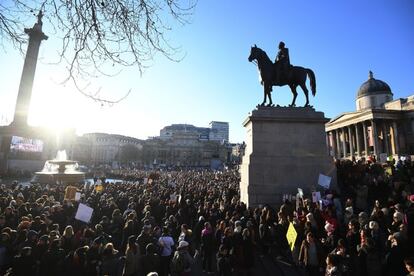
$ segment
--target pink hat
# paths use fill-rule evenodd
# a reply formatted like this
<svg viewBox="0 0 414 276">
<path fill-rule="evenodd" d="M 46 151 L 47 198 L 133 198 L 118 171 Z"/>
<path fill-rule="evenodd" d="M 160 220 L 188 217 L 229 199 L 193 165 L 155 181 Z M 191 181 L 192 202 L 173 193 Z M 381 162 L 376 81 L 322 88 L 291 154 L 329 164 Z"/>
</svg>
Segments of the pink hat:
<svg viewBox="0 0 414 276">
<path fill-rule="evenodd" d="M 414 201 L 414 194 L 413 194 L 409 196 L 408 195 L 408 200 L 412 201 L 413 203 Z"/>
</svg>

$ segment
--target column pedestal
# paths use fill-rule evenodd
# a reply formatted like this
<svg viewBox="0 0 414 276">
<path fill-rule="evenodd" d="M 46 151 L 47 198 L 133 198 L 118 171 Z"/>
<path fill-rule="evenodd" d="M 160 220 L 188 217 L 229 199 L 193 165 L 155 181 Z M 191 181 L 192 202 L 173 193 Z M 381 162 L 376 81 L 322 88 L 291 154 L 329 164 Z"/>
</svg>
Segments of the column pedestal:
<svg viewBox="0 0 414 276">
<path fill-rule="evenodd" d="M 241 167 L 241 180 L 240 184 L 241 200 L 249 207 L 254 207 L 263 204 L 269 204 L 275 206 L 281 203 L 284 194 L 296 195 L 298 188 L 302 188 L 306 193 L 317 187 L 319 175 L 321 173 L 332 177 L 331 187 L 336 189 L 336 168 L 332 158 L 328 154 L 325 135 L 325 124 L 327 120 L 322 112 L 316 112 L 313 108 L 261 107 L 252 112 L 244 122 L 247 132 L 247 144 Z"/>
</svg>

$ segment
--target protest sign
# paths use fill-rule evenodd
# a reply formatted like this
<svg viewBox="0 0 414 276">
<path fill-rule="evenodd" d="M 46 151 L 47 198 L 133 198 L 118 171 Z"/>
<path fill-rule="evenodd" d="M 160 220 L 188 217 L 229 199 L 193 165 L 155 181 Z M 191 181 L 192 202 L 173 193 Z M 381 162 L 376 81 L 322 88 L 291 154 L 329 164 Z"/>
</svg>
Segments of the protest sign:
<svg viewBox="0 0 414 276">
<path fill-rule="evenodd" d="M 79 201 L 81 196 L 81 193 L 80 192 L 76 192 L 75 197 L 75 201 Z"/>
<path fill-rule="evenodd" d="M 330 176 L 322 175 L 324 174 L 319 174 L 318 185 L 319 185 L 326 189 L 329 189 L 331 181 L 331 177 Z"/>
<path fill-rule="evenodd" d="M 291 250 L 292 251 L 293 251 L 295 243 L 297 237 L 297 233 L 294 227 L 292 222 L 290 222 L 288 230 L 286 234 L 286 238 L 288 242 L 289 246 Z"/>
<path fill-rule="evenodd" d="M 321 195 L 320 192 L 312 192 L 312 202 L 316 203 L 317 202 L 321 199 Z"/>
<path fill-rule="evenodd" d="M 303 194 L 303 189 L 299 188 L 297 188 L 299 197 L 302 198 L 303 198 L 304 192 Z"/>
<path fill-rule="evenodd" d="M 103 186 L 101 185 L 96 185 L 95 187 L 95 191 L 98 192 L 102 192 L 103 190 Z"/>
<path fill-rule="evenodd" d="M 148 182 L 148 178 L 144 178 L 144 180 L 143 184 L 146 185 Z"/>
<path fill-rule="evenodd" d="M 93 210 L 94 209 L 90 207 L 81 203 L 80 203 L 76 214 L 75 219 L 82 221 L 86 223 L 90 223 L 89 222 L 92 216 Z"/>
<path fill-rule="evenodd" d="M 67 186 L 65 190 L 65 192 L 64 199 L 67 200 L 75 200 L 75 195 L 77 191 L 77 187 L 71 186 Z"/>
<path fill-rule="evenodd" d="M 176 202 L 178 197 L 176 194 L 177 193 L 174 193 L 170 195 L 170 201 L 172 201 Z"/>
</svg>

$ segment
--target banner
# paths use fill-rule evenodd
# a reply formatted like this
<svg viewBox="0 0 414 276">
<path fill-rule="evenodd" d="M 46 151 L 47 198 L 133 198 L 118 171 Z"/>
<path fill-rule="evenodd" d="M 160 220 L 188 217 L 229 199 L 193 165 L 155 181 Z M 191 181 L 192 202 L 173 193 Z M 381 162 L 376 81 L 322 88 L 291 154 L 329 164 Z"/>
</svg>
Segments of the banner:
<svg viewBox="0 0 414 276">
<path fill-rule="evenodd" d="M 82 221 L 86 223 L 90 223 L 89 222 L 92 216 L 93 212 L 93 208 L 90 207 L 81 203 L 80 203 L 76 214 L 75 219 Z"/>
<path fill-rule="evenodd" d="M 291 249 L 291 251 L 293 251 L 295 243 L 297 237 L 297 233 L 294 227 L 292 222 L 290 222 L 288 230 L 286 234 L 286 238 L 288 242 L 289 246 Z"/>
<path fill-rule="evenodd" d="M 318 185 L 319 185 L 326 189 L 329 189 L 331 181 L 331 177 L 330 176 L 322 175 L 324 174 L 319 174 Z"/>
</svg>

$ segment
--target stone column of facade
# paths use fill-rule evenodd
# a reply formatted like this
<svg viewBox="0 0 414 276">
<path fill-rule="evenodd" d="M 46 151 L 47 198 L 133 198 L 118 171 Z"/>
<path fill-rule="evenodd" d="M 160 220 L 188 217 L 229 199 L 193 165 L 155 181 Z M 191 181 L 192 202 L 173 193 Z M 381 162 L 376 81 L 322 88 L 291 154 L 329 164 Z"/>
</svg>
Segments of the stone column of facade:
<svg viewBox="0 0 414 276">
<path fill-rule="evenodd" d="M 341 157 L 341 148 L 340 143 L 339 130 L 337 129 L 335 130 L 333 131 L 335 131 L 336 145 L 337 146 L 336 149 L 337 158 L 340 159 Z"/>
<path fill-rule="evenodd" d="M 331 156 L 330 152 L 331 154 L 331 147 L 333 151 L 333 147 L 330 140 L 331 134 L 331 132 L 327 132 L 325 135 L 326 143 L 329 156 L 330 154 Z"/>
<path fill-rule="evenodd" d="M 341 128 L 342 136 L 343 141 L 342 139 L 343 155 L 343 156 L 345 159 L 347 155 L 346 142 L 346 137 L 345 137 L 346 135 L 345 128 Z"/>
<path fill-rule="evenodd" d="M 385 153 L 386 153 L 388 157 L 390 153 L 389 150 L 389 141 L 387 127 L 388 125 L 386 121 L 384 119 L 382 126 L 383 137 L 385 149 Z"/>
<path fill-rule="evenodd" d="M 363 134 L 364 146 L 365 156 L 368 156 L 369 155 L 368 150 L 367 135 L 367 131 L 366 122 L 364 122 L 366 121 L 362 122 L 363 130 Z"/>
<path fill-rule="evenodd" d="M 372 132 L 373 139 L 374 153 L 376 159 L 378 160 L 379 156 L 378 138 L 377 130 L 377 126 L 375 121 L 373 120 L 371 120 Z"/>
<path fill-rule="evenodd" d="M 348 135 L 349 135 L 348 139 L 349 141 L 350 155 L 351 159 L 354 155 L 354 151 L 353 142 L 352 133 L 351 126 L 346 127 L 348 128 Z"/>
<path fill-rule="evenodd" d="M 358 123 L 354 125 L 355 127 L 356 144 L 357 152 L 357 156 L 360 157 L 361 155 L 360 145 L 360 141 Z"/>
<path fill-rule="evenodd" d="M 399 154 L 399 140 L 397 127 L 397 123 L 394 121 L 392 124 L 393 133 L 394 143 L 394 154 Z"/>
<path fill-rule="evenodd" d="M 329 143 L 333 142 L 332 143 L 331 145 L 332 149 L 332 157 L 335 157 L 337 155 L 336 142 L 335 140 L 334 131 L 330 131 L 329 134 Z"/>
</svg>

